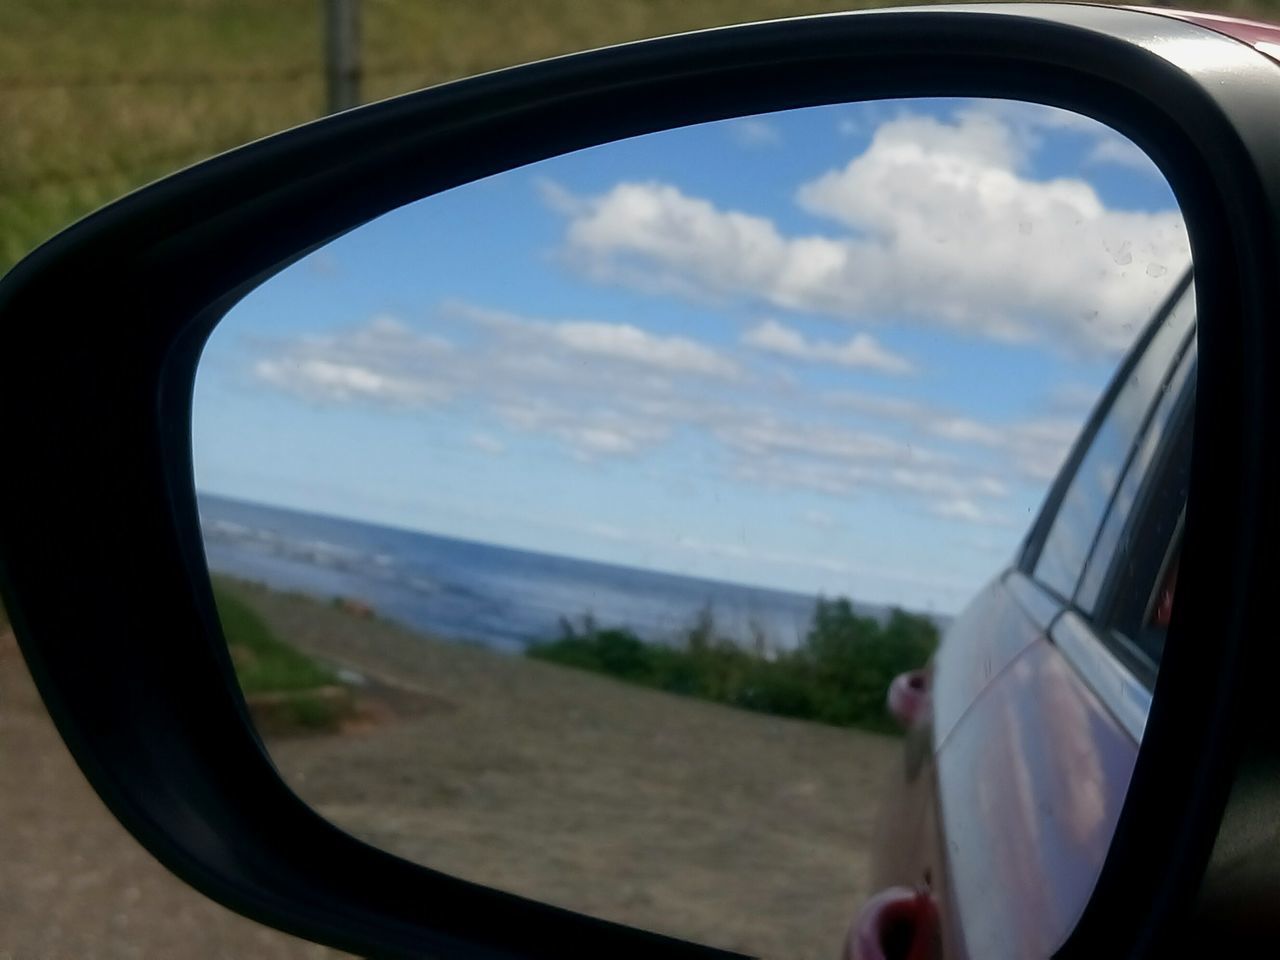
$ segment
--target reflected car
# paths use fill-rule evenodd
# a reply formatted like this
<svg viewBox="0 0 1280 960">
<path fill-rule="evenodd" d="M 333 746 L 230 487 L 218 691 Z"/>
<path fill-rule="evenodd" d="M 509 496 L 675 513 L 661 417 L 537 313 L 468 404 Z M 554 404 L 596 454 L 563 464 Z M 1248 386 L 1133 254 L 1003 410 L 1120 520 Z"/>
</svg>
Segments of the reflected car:
<svg viewBox="0 0 1280 960">
<path fill-rule="evenodd" d="M 1045 503 L 1011 563 L 956 617 L 928 668 L 896 678 L 889 692 L 889 709 L 907 729 L 902 774 L 890 798 L 877 871 L 881 890 L 866 903 L 851 932 L 846 954 L 859 960 L 887 957 L 1049 957 L 1065 942 L 1089 898 L 1115 830 L 1140 745 L 1172 609 L 1189 475 L 1197 350 L 1194 290 L 1189 273 L 1150 322 L 1120 367 L 1050 489 Z"/>
</svg>

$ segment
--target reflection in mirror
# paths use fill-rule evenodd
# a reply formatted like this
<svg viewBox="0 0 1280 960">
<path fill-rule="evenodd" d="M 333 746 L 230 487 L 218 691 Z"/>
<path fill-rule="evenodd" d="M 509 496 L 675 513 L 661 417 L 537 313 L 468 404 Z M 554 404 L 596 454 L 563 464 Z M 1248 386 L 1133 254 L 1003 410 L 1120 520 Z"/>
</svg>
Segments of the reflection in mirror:
<svg viewBox="0 0 1280 960">
<path fill-rule="evenodd" d="M 437 869 L 560 906 L 722 947 L 779 958 L 832 957 L 867 896 L 886 885 L 960 890 L 944 935 L 979 944 L 1000 909 L 1046 919 L 1078 915 L 1101 862 L 1142 730 L 1118 714 L 1117 690 L 1148 700 L 1176 576 L 1194 359 L 1192 295 L 1162 315 L 1190 267 L 1187 234 L 1167 183 L 1137 147 L 1091 120 L 1050 108 L 1003 101 L 905 100 L 809 109 L 685 128 L 577 152 L 433 196 L 372 221 L 293 264 L 235 305 L 210 339 L 198 373 L 193 424 L 200 509 L 219 613 L 248 706 L 283 777 L 315 809 L 352 834 Z M 1045 641 L 1052 618 L 1069 609 L 1079 628 L 1060 649 Z M 1051 949 L 1062 924 L 1017 943 Z M 1043 794 L 1081 798 L 1087 809 L 1035 802 Z M 938 836 L 965 849 L 940 857 Z"/>
</svg>

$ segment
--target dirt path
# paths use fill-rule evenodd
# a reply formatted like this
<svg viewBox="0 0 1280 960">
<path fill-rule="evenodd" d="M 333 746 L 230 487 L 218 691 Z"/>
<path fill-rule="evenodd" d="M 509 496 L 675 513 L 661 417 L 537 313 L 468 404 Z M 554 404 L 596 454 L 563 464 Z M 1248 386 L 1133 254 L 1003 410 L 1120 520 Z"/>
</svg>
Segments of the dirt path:
<svg viewBox="0 0 1280 960">
<path fill-rule="evenodd" d="M 193 960 L 321 960 L 345 955 L 279 933 L 225 910 L 173 877 L 144 851 L 108 813 L 75 766 L 39 700 L 11 634 L 0 628 L 0 871 L 0 960 L 118 960 L 186 958 Z"/>
<path fill-rule="evenodd" d="M 273 741 L 272 756 L 301 796 L 346 830 L 411 859 L 460 876 L 595 915 L 780 960 L 830 960 L 838 951 L 847 923 L 869 890 L 869 862 L 885 781 L 896 769 L 901 743 L 893 738 L 756 714 L 623 684 L 600 676 L 476 648 L 430 641 L 391 625 L 344 615 L 320 603 L 244 587 L 242 596 L 262 613 L 282 637 L 315 655 L 415 692 L 419 703 L 410 715 L 357 735 Z"/>
</svg>

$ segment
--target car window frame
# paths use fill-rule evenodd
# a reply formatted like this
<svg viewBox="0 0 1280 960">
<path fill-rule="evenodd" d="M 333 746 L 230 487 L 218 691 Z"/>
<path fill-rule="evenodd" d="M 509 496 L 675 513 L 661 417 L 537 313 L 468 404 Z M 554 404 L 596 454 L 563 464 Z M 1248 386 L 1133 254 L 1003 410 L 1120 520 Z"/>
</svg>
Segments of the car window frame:
<svg viewBox="0 0 1280 960">
<path fill-rule="evenodd" d="M 1166 319 L 1181 305 L 1184 296 L 1195 297 L 1190 269 L 1159 309 L 1126 357 L 1097 405 L 1053 485 L 1027 541 L 1027 545 L 1014 569 L 1049 600 L 1057 603 L 1057 612 L 1044 628 L 1046 636 L 1121 726 L 1140 743 L 1159 665 L 1146 656 L 1136 641 L 1112 629 L 1116 581 L 1123 569 L 1113 560 L 1108 562 L 1093 610 L 1084 610 L 1078 603 L 1080 590 L 1121 489 L 1134 467 L 1162 401 L 1173 404 L 1168 421 L 1172 427 L 1139 480 L 1134 505 L 1125 521 L 1125 527 L 1144 518 L 1152 485 L 1168 470 L 1171 443 L 1177 443 L 1177 424 L 1185 424 L 1187 396 L 1194 397 L 1198 317 L 1194 315 L 1187 330 L 1161 375 L 1161 387 L 1141 416 L 1141 425 L 1124 456 L 1122 465 L 1090 542 L 1070 597 L 1066 597 L 1034 574 L 1039 555 L 1065 496 L 1122 390 Z M 1165 570 L 1173 543 L 1180 536 L 1181 522 L 1175 525 L 1171 541 L 1161 545 L 1158 578 Z M 1185 365 L 1191 368 L 1171 401 L 1163 391 L 1179 379 Z"/>
<path fill-rule="evenodd" d="M 1059 600 L 1063 606 L 1070 606 L 1084 571 L 1083 564 L 1072 590 L 1072 596 L 1065 596 L 1035 574 L 1035 570 L 1055 520 L 1082 464 L 1130 377 L 1166 320 L 1186 296 L 1194 297 L 1193 271 L 1189 267 L 1150 320 L 1126 355 L 1090 414 L 1051 486 L 1044 502 L 1018 553 L 1014 567 Z M 1107 503 L 1097 527 L 1091 534 L 1089 549 L 1086 553 L 1086 564 L 1134 451 L 1142 443 L 1155 402 L 1143 415 L 1141 426 L 1125 456 L 1117 481 L 1107 497 Z M 1174 360 L 1163 373 L 1163 381 L 1167 382 L 1181 361 L 1185 348 L 1184 344 L 1179 347 Z"/>
<path fill-rule="evenodd" d="M 1170 405 L 1163 432 L 1137 484 L 1132 503 L 1123 522 L 1122 533 L 1150 523 L 1152 510 L 1157 508 L 1156 499 L 1182 455 L 1180 448 L 1191 443 L 1190 426 L 1194 411 L 1197 358 L 1194 324 L 1165 382 L 1166 391 L 1177 382 L 1177 393 L 1161 397 L 1132 453 L 1099 528 L 1070 605 L 1094 625 L 1095 633 L 1136 673 L 1152 687 L 1160 662 L 1144 647 L 1140 636 L 1130 636 L 1121 622 L 1123 612 L 1129 612 L 1121 582 L 1131 578 L 1114 550 L 1111 557 L 1098 557 L 1102 536 L 1116 508 L 1116 497 L 1137 464 L 1138 453 L 1151 438 L 1152 424 L 1162 402 Z M 1185 513 L 1185 500 L 1177 510 L 1167 537 L 1135 544 L 1141 570 L 1131 587 L 1150 582 L 1139 616 L 1145 617 L 1173 557 L 1179 552 Z M 1082 605 L 1081 591 L 1094 562 L 1105 564 L 1092 605 L 1089 609 Z"/>
<path fill-rule="evenodd" d="M 1035 579 L 1064 599 L 1076 599 L 1089 571 L 1089 561 L 1124 490 L 1132 463 L 1146 447 L 1152 426 L 1164 407 L 1169 386 L 1180 375 L 1182 359 L 1195 334 L 1196 317 L 1193 293 L 1187 292 L 1154 326 L 1154 334 L 1138 353 L 1130 374 L 1113 398 L 1063 491 L 1058 511 L 1048 526 L 1034 570 Z"/>
</svg>

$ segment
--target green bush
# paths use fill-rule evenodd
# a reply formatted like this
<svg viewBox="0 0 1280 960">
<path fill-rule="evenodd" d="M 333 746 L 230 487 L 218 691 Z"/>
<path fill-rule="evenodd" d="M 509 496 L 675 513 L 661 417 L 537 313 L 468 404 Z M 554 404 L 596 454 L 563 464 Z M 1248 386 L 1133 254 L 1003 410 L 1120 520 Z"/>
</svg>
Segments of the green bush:
<svg viewBox="0 0 1280 960">
<path fill-rule="evenodd" d="M 562 617 L 560 637 L 527 649 L 532 658 L 605 674 L 630 682 L 751 710 L 843 726 L 855 726 L 884 731 L 896 729 L 884 706 L 888 685 L 896 674 L 924 665 L 938 643 L 937 628 L 930 619 L 894 608 L 882 625 L 877 619 L 857 614 L 848 599 L 819 599 L 805 640 L 794 650 L 772 652 L 759 627 L 753 628 L 754 641 L 750 650 L 719 634 L 710 608 L 704 608 L 674 644 L 646 643 L 627 627 L 601 628 L 588 613 L 577 626 Z"/>
<path fill-rule="evenodd" d="M 937 628 L 926 618 L 894 608 L 882 626 L 876 619 L 855 614 L 848 599 L 818 600 L 812 625 L 798 654 L 812 673 L 815 693 L 815 719 L 838 725 L 859 725 L 890 730 L 893 725 L 886 711 L 885 700 L 888 685 L 897 674 L 923 665 L 937 646 Z"/>
</svg>

